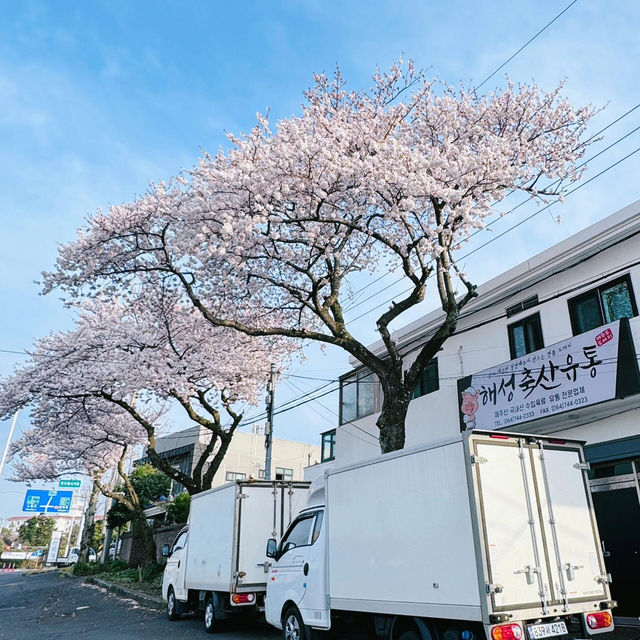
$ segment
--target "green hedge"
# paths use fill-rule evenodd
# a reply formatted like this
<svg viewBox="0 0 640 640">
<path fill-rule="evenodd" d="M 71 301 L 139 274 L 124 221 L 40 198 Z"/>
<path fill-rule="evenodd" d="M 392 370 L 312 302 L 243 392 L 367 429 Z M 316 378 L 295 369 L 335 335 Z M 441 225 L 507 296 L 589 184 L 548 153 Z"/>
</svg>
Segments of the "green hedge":
<svg viewBox="0 0 640 640">
<path fill-rule="evenodd" d="M 126 563 L 118 560 L 112 560 L 114 561 L 109 561 L 104 564 L 94 563 L 77 562 L 73 567 L 72 574 L 78 576 L 85 576 L 94 575 L 102 573 L 116 573 L 126 569 L 127 565 Z"/>
</svg>

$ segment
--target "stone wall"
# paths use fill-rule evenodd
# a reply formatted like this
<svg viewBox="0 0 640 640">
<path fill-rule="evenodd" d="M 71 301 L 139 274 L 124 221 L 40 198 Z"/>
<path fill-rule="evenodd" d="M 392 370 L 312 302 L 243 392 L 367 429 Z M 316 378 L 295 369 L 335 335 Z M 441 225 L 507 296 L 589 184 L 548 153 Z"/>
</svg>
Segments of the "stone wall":
<svg viewBox="0 0 640 640">
<path fill-rule="evenodd" d="M 162 557 L 162 548 L 164 544 L 172 544 L 180 530 L 186 525 L 182 524 L 176 524 L 162 527 L 159 528 L 154 531 L 154 539 L 156 547 L 156 561 L 160 564 L 165 564 L 167 559 Z"/>
<path fill-rule="evenodd" d="M 128 563 L 131 555 L 132 544 L 133 540 L 133 533 L 130 531 L 121 534 L 120 541 L 120 546 L 119 551 L 117 555 L 117 559 L 122 561 Z"/>
</svg>

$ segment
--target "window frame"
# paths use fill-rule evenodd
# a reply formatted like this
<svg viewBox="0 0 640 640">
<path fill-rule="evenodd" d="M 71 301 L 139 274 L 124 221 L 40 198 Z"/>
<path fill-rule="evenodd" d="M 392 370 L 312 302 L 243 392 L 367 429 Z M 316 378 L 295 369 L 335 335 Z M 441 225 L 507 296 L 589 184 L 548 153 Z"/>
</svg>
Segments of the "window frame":
<svg viewBox="0 0 640 640">
<path fill-rule="evenodd" d="M 276 467 L 275 470 L 275 479 L 281 481 L 293 481 L 293 472 L 294 470 L 290 468 Z M 281 472 L 290 472 L 289 477 L 288 476 L 287 478 L 285 473 L 281 473 L 282 477 L 283 478 L 278 478 L 279 472 L 278 474 L 279 470 Z"/>
<path fill-rule="evenodd" d="M 416 399 L 435 392 L 439 390 L 439 369 L 438 358 L 433 358 L 425 367 L 416 386 L 416 387 L 412 393 L 411 401 Z M 436 387 L 428 391 L 422 391 L 422 386 L 424 381 L 425 375 L 430 366 L 435 366 L 435 373 Z M 420 387 L 420 390 L 417 394 L 416 390 Z"/>
<path fill-rule="evenodd" d="M 578 304 L 596 293 L 600 314 L 601 324 L 590 329 L 586 329 L 580 333 L 592 330 L 606 324 L 604 310 L 602 292 L 614 287 L 624 282 L 627 286 L 632 312 L 632 317 L 638 316 L 638 311 L 633 286 L 629 272 L 622 276 L 615 278 L 581 293 L 567 300 L 572 332 L 574 336 L 579 335 L 578 330 L 578 320 L 576 308 Z"/>
<path fill-rule="evenodd" d="M 182 530 L 176 537 L 171 547 L 170 554 L 173 554 L 174 552 L 185 548 L 188 537 L 188 530 Z M 181 538 L 185 537 L 184 538 L 183 546 L 177 548 L 176 545 Z"/>
<path fill-rule="evenodd" d="M 227 471 L 225 473 L 225 481 L 227 482 L 231 482 L 241 480 L 246 480 L 246 473 L 241 472 Z M 233 477 L 228 477 L 230 476 L 235 476 Z"/>
<path fill-rule="evenodd" d="M 509 347 L 511 360 L 514 360 L 523 357 L 528 354 L 543 348 L 545 347 L 541 320 L 539 311 L 510 324 L 507 327 Z M 520 327 L 524 328 L 525 323 L 531 322 L 534 318 L 537 322 L 537 329 L 540 342 L 540 346 L 535 346 L 529 351 L 526 344 L 524 345 L 527 349 L 524 354 L 518 355 L 515 352 L 515 340 L 513 332 L 515 328 Z M 527 335 L 525 331 L 525 344 Z"/>
<path fill-rule="evenodd" d="M 321 463 L 327 462 L 331 461 L 335 459 L 336 428 L 321 433 Z M 329 457 L 324 457 L 325 449 L 325 441 L 328 442 L 329 453 Z"/>
<path fill-rule="evenodd" d="M 278 546 L 278 561 L 286 553 L 291 550 L 311 546 L 316 540 L 312 540 L 316 522 L 316 518 L 319 511 L 314 511 L 310 513 L 305 513 L 297 517 L 288 527 Z M 292 547 L 283 552 L 283 550 L 288 541 L 288 538 L 291 533 L 299 523 L 306 520 L 312 520 L 312 521 L 306 543 Z"/>
<path fill-rule="evenodd" d="M 310 542 L 310 546 L 314 545 L 321 533 L 324 519 L 324 510 L 319 510 L 315 512 L 315 520 L 312 529 L 311 537 Z"/>
<path fill-rule="evenodd" d="M 381 388 L 380 383 L 375 374 L 366 368 L 362 368 L 355 372 L 352 372 L 340 378 L 339 397 L 339 424 L 343 425 L 376 413 L 381 410 Z M 343 396 L 344 388 L 350 385 L 355 385 L 354 412 L 354 417 L 349 419 L 345 419 L 343 413 Z M 360 413 L 360 384 L 369 384 L 373 386 L 373 395 L 372 410 L 368 412 L 364 412 Z M 374 380 L 371 382 L 360 382 L 365 378 L 371 376 Z"/>
</svg>

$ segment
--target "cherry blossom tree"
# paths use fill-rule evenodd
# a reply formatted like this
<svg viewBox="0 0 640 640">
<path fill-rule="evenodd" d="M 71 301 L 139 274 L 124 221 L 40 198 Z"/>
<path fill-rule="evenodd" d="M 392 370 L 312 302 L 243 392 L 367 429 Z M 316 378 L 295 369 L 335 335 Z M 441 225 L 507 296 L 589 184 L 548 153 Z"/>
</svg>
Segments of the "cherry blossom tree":
<svg viewBox="0 0 640 640">
<path fill-rule="evenodd" d="M 13 466 L 13 480 L 28 483 L 38 480 L 56 480 L 61 477 L 75 474 L 89 477 L 93 483 L 85 513 L 80 545 L 80 559 L 87 561 L 92 528 L 99 493 L 124 504 L 138 515 L 138 520 L 142 520 L 143 506 L 135 492 L 116 490 L 107 473 L 110 469 L 116 469 L 121 485 L 128 487 L 129 481 L 126 471 L 125 461 L 133 446 L 144 443 L 146 434 L 140 425 L 121 409 L 102 400 L 90 398 L 80 399 L 42 397 L 31 409 L 31 427 L 11 447 Z M 152 549 L 146 554 L 153 560 Z"/>
<path fill-rule="evenodd" d="M 171 289 L 156 288 L 152 291 L 147 289 L 128 299 L 126 304 L 99 300 L 88 303 L 71 332 L 54 334 L 38 342 L 29 362 L 0 385 L 0 416 L 8 415 L 19 407 L 30 406 L 47 407 L 50 403 L 58 409 L 61 402 L 68 401 L 73 408 L 80 403 L 96 401 L 120 409 L 136 426 L 135 438 L 129 440 L 116 433 L 119 443 L 129 445 L 144 442 L 151 464 L 194 494 L 209 488 L 242 418 L 242 404 L 256 401 L 269 376 L 269 362 L 276 351 L 282 363 L 294 346 L 277 337 L 256 339 L 224 327 L 214 327 L 192 306 L 184 307 Z M 163 417 L 172 407 L 177 407 L 190 423 L 207 435 L 191 473 L 182 471 L 156 451 L 156 437 Z M 96 422 L 86 425 L 88 441 L 94 442 L 94 434 L 90 433 Z M 98 430 L 102 438 L 103 427 Z"/>
<path fill-rule="evenodd" d="M 280 121 L 272 131 L 267 117 L 259 116 L 257 125 L 247 136 L 230 136 L 230 150 L 203 156 L 196 167 L 167 183 L 153 184 L 143 197 L 92 216 L 75 241 L 61 248 L 55 272 L 45 275 L 45 292 L 57 287 L 75 296 L 110 295 L 125 296 L 130 289 L 169 281 L 212 326 L 232 328 L 249 336 L 283 336 L 341 347 L 377 376 L 384 396 L 378 423 L 382 452 L 404 447 L 406 412 L 413 392 L 427 364 L 455 330 L 462 310 L 476 295 L 476 287 L 456 263 L 456 253 L 474 230 L 482 229 L 496 202 L 515 189 L 545 202 L 561 196 L 566 185 L 581 177 L 576 165 L 587 147 L 582 139 L 592 108 L 574 108 L 561 95 L 561 87 L 546 93 L 534 85 L 509 86 L 486 96 L 429 80 L 411 64 L 398 63 L 386 73 L 376 73 L 369 91 L 349 91 L 339 70 L 332 79 L 318 74 L 300 115 Z M 345 316 L 353 274 L 393 270 L 403 275 L 409 289 L 373 321 L 384 347 L 375 351 L 356 335 Z M 443 314 L 437 330 L 423 343 L 414 360 L 408 365 L 390 327 L 423 300 L 432 277 Z"/>
</svg>

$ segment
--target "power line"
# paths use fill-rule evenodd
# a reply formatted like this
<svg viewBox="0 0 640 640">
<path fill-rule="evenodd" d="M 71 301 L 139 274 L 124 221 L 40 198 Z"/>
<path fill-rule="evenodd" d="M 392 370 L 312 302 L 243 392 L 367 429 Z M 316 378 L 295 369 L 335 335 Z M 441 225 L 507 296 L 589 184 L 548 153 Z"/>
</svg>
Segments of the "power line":
<svg viewBox="0 0 640 640">
<path fill-rule="evenodd" d="M 352 426 L 366 435 L 372 439 L 375 443 L 379 443 L 379 438 L 363 429 L 359 425 L 349 420 L 347 420 L 342 422 L 339 426 L 344 427 L 348 425 Z M 316 403 L 335 416 L 339 418 L 339 414 L 317 400 L 316 399 Z M 364 442 L 368 444 L 372 444 L 371 442 L 367 442 L 361 437 L 356 434 L 351 432 L 350 435 L 359 439 Z M 302 392 L 304 391 L 294 383 L 289 383 Z M 322 415 L 321 417 L 326 420 Z M 315 410 L 313 406 L 311 408 Z M 320 414 L 316 410 L 316 413 Z"/>
<path fill-rule="evenodd" d="M 500 238 L 513 230 L 557 203 L 557 201 L 555 201 L 534 212 L 527 217 L 498 235 L 491 238 L 483 244 L 464 255 L 460 257 L 457 261 L 461 261 Z M 635 154 L 640 150 L 640 146 L 633 151 L 614 163 L 610 165 L 588 180 L 580 184 L 564 196 L 567 197 L 626 160 Z M 356 317 L 349 321 L 354 322 L 383 306 L 393 301 L 398 296 L 396 295 L 391 298 L 382 302 Z M 411 287 L 402 291 L 399 295 L 403 295 L 411 291 Z"/>
<path fill-rule="evenodd" d="M 284 379 L 288 378 L 292 378 L 317 381 L 335 382 L 338 379 L 331 379 L 315 377 L 297 375 L 293 374 L 284 374 L 282 378 Z"/>
<path fill-rule="evenodd" d="M 506 212 L 500 212 L 499 217 L 487 223 L 484 227 L 473 232 L 466 237 L 465 242 L 477 235 L 487 230 L 503 218 L 512 213 L 524 205 L 532 201 L 532 197 L 528 197 L 516 205 Z M 581 168 L 618 144 L 640 129 L 640 127 L 636 127 L 600 151 L 578 165 L 576 168 Z M 405 278 L 402 276 L 371 295 L 347 307 L 344 312 L 348 312 L 372 299 L 381 293 L 402 282 Z M 606 130 L 640 107 L 640 102 L 626 112 L 591 136 L 592 139 L 598 136 Z M 557 179 L 548 186 L 553 186 L 559 184 L 561 180 Z M 463 260 L 471 254 L 466 254 L 458 260 Z M 514 192 L 516 190 L 511 190 L 505 197 Z M 402 295 L 411 289 L 408 289 L 399 294 Z M 351 321 L 355 321 L 363 316 L 359 316 Z"/>
<path fill-rule="evenodd" d="M 579 0 L 574 0 L 568 5 L 558 14 L 542 28 L 513 54 L 502 64 L 479 84 L 474 88 L 477 90 L 481 87 L 491 78 L 503 68 L 523 50 L 530 44 L 550 26 L 574 5 Z"/>
</svg>

